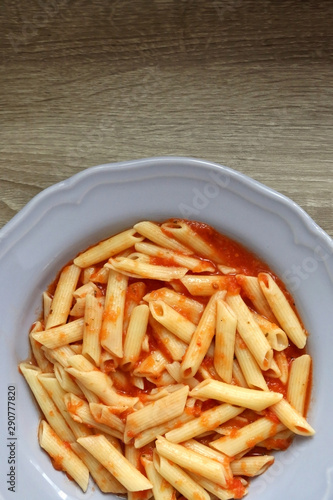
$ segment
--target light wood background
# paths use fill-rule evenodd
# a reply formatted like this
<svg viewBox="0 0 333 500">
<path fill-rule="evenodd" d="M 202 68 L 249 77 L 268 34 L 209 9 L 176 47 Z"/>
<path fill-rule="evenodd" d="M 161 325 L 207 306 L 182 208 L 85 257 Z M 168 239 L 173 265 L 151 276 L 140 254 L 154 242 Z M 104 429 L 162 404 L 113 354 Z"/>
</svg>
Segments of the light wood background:
<svg viewBox="0 0 333 500">
<path fill-rule="evenodd" d="M 164 155 L 192 156 L 218 162 L 238 170 L 289 196 L 306 210 L 320 226 L 333 236 L 333 1 L 259 0 L 117 0 L 113 1 L 99 0 L 2 0 L 0 7 L 0 228 L 40 190 L 90 166 L 108 162 Z"/>
</svg>

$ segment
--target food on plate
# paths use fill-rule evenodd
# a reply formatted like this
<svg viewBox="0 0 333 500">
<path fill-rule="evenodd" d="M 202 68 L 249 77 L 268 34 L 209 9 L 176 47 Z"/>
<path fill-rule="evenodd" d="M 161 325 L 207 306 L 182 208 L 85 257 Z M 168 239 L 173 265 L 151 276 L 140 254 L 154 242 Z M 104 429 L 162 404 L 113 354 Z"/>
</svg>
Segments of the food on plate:
<svg viewBox="0 0 333 500">
<path fill-rule="evenodd" d="M 239 499 L 246 495 L 251 477 L 264 473 L 275 462 L 270 450 L 286 450 L 295 435 L 312 436 L 315 432 L 306 419 L 311 387 L 311 356 L 304 351 L 308 335 L 295 308 L 293 299 L 277 276 L 258 258 L 239 244 L 203 223 L 181 219 L 171 219 L 162 223 L 144 221 L 83 251 L 62 269 L 55 281 L 43 295 L 43 313 L 29 333 L 33 359 L 18 365 L 43 413 L 38 434 L 40 446 L 47 451 L 57 469 L 64 471 L 86 492 L 90 474 L 103 493 L 128 494 L 128 499 L 174 499 L 180 496 L 190 499 Z"/>
</svg>

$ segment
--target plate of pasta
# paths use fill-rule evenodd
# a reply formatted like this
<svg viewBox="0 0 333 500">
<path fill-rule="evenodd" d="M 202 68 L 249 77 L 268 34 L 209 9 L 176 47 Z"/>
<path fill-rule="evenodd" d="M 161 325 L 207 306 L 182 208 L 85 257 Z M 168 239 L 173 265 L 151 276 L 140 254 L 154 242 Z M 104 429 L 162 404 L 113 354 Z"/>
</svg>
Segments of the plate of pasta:
<svg viewBox="0 0 333 500">
<path fill-rule="evenodd" d="M 0 330 L 3 341 L 1 372 L 2 421 L 1 494 L 3 498 L 83 499 L 122 498 L 148 500 L 273 499 L 287 498 L 329 500 L 333 498 L 332 476 L 333 462 L 327 442 L 332 441 L 330 387 L 330 354 L 333 342 L 328 326 L 332 324 L 333 276 L 333 245 L 331 239 L 294 202 L 232 169 L 200 160 L 184 158 L 155 158 L 93 167 L 40 193 L 0 231 L 1 321 Z"/>
</svg>

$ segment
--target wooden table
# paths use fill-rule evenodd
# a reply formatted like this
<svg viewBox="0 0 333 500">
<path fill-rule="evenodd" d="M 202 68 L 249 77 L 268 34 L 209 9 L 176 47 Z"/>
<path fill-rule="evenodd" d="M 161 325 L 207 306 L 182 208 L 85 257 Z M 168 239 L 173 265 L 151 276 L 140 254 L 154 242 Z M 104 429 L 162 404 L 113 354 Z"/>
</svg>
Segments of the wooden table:
<svg viewBox="0 0 333 500">
<path fill-rule="evenodd" d="M 333 58 L 332 32 L 333 6 L 332 1 L 260 0 L 146 0 L 140 1 L 118 0 L 47 0 L 43 1 L 3 0 L 0 7 L 1 138 L 0 143 L 0 227 L 41 190 L 90 166 L 108 162 L 162 155 L 192 156 L 215 161 L 236 169 L 287 195 L 302 206 L 320 226 L 333 236 Z"/>
</svg>

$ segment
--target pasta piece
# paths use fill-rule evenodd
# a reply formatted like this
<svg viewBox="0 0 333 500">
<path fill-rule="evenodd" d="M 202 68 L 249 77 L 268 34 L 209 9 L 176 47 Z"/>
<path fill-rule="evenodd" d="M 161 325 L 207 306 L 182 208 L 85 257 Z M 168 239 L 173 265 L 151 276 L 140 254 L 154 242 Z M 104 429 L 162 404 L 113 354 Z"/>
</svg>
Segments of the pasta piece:
<svg viewBox="0 0 333 500">
<path fill-rule="evenodd" d="M 145 469 L 146 474 L 149 480 L 153 486 L 153 494 L 155 500 L 176 500 L 176 494 L 174 489 L 157 471 L 152 460 L 147 457 L 143 454 L 141 461 Z"/>
<path fill-rule="evenodd" d="M 267 300 L 261 289 L 260 285 L 256 276 L 250 276 L 238 274 L 236 277 L 237 281 L 240 285 L 246 296 L 246 297 L 250 299 L 254 307 L 258 313 L 266 318 L 275 324 L 276 320 Z"/>
<path fill-rule="evenodd" d="M 169 234 L 170 234 L 183 244 L 188 246 L 200 255 L 220 264 L 225 264 L 221 256 L 218 251 L 218 247 L 216 245 L 215 247 L 207 242 L 183 220 L 175 220 L 163 223 L 161 227 L 164 230 Z"/>
<path fill-rule="evenodd" d="M 256 361 L 247 347 L 245 343 L 237 333 L 236 337 L 235 348 L 235 354 L 238 362 L 246 381 L 248 387 L 252 389 L 257 389 L 268 390 L 268 388 L 262 372 L 259 367 Z"/>
<path fill-rule="evenodd" d="M 159 435 L 155 443 L 158 455 L 170 460 L 181 467 L 220 484 L 225 484 L 225 477 L 223 465 L 214 460 L 199 454 L 179 444 L 172 443 Z"/>
<path fill-rule="evenodd" d="M 306 402 L 307 390 L 310 378 L 311 362 L 311 357 L 306 354 L 294 359 L 291 365 L 289 378 L 287 395 L 287 399 L 292 406 L 302 415 L 304 415 L 305 404 Z"/>
<path fill-rule="evenodd" d="M 57 434 L 48 424 L 45 420 L 42 420 L 39 427 L 38 434 L 39 445 L 52 457 L 56 464 L 58 469 L 60 469 L 66 472 L 74 479 L 84 492 L 87 490 L 89 477 L 89 471 L 85 464 L 82 461 L 71 449 Z"/>
<path fill-rule="evenodd" d="M 72 418 L 77 422 L 98 430 L 105 433 L 120 439 L 123 439 L 123 433 L 104 424 L 98 422 L 94 419 L 90 410 L 89 405 L 86 401 L 70 393 L 68 393 L 64 396 L 64 400 L 67 410 Z"/>
<path fill-rule="evenodd" d="M 103 435 L 98 435 L 79 438 L 78 441 L 80 445 L 81 445 L 97 459 L 128 491 L 141 491 L 149 489 L 153 486 L 150 481 L 131 464 Z"/>
<path fill-rule="evenodd" d="M 178 252 L 148 243 L 143 242 L 135 244 L 135 248 L 137 252 L 141 252 L 147 255 L 159 258 L 173 263 L 177 265 L 185 267 L 196 273 L 205 272 L 215 272 L 215 267 L 210 262 L 196 258 L 186 255 L 181 254 Z"/>
<path fill-rule="evenodd" d="M 85 297 L 83 298 L 77 298 L 75 303 L 71 310 L 70 311 L 70 316 L 79 318 L 84 316 L 85 310 L 86 301 Z"/>
<path fill-rule="evenodd" d="M 134 444 L 136 448 L 140 448 L 150 443 L 155 440 L 158 435 L 162 435 L 171 430 L 180 426 L 194 418 L 191 411 L 192 406 L 194 403 L 194 399 L 188 399 L 186 403 L 185 409 L 182 415 L 160 425 L 149 428 L 146 430 L 141 432 L 135 439 Z"/>
<path fill-rule="evenodd" d="M 133 370 L 133 374 L 136 376 L 149 377 L 159 377 L 165 369 L 165 368 L 168 363 L 168 361 L 161 351 L 155 350 L 142 361 L 138 367 Z"/>
<path fill-rule="evenodd" d="M 62 367 L 59 363 L 55 363 L 54 366 L 54 373 L 57 380 L 62 389 L 66 392 L 70 392 L 78 396 L 79 397 L 83 397 L 83 393 L 81 389 L 77 384 L 70 376 L 66 371 L 64 367 Z"/>
<path fill-rule="evenodd" d="M 279 323 L 289 338 L 297 347 L 301 349 L 306 345 L 307 335 L 305 331 L 283 292 L 271 276 L 267 273 L 259 273 L 258 278 L 262 290 L 271 308 Z"/>
<path fill-rule="evenodd" d="M 98 403 L 90 403 L 89 406 L 92 415 L 96 422 L 107 425 L 112 428 L 117 430 L 122 433 L 123 433 L 125 429 L 125 425 L 123 421 L 113 413 L 113 408 L 109 406 Z"/>
<path fill-rule="evenodd" d="M 44 322 L 45 326 L 47 324 L 47 320 L 51 309 L 52 299 L 51 295 L 47 292 L 43 292 L 43 314 Z"/>
<path fill-rule="evenodd" d="M 109 274 L 110 269 L 107 268 L 103 266 L 103 267 L 98 269 L 93 275 L 92 273 L 91 280 L 92 282 L 102 284 L 107 284 L 108 280 Z"/>
<path fill-rule="evenodd" d="M 62 326 L 55 327 L 51 329 L 45 330 L 40 332 L 32 333 L 32 337 L 37 341 L 50 349 L 55 349 L 55 348 L 64 346 L 77 341 L 82 340 L 83 336 L 83 330 L 84 322 L 83 318 L 81 318 L 66 324 Z"/>
<path fill-rule="evenodd" d="M 54 295 L 46 324 L 46 330 L 66 323 L 69 312 L 71 308 L 73 297 L 73 293 L 76 288 L 79 277 L 81 272 L 80 268 L 73 264 L 64 268 L 60 275 Z"/>
<path fill-rule="evenodd" d="M 234 278 L 232 277 L 216 275 L 189 275 L 183 277 L 180 281 L 185 287 L 191 295 L 196 296 L 210 296 L 214 294 L 220 290 L 226 290 L 231 282 Z"/>
<path fill-rule="evenodd" d="M 80 267 L 85 268 L 106 260 L 118 253 L 133 246 L 137 242 L 142 241 L 142 237 L 136 235 L 135 229 L 131 228 L 101 242 L 82 253 L 74 260 L 74 264 Z"/>
<path fill-rule="evenodd" d="M 227 404 L 221 404 L 209 410 L 204 411 L 199 417 L 178 428 L 166 433 L 165 438 L 174 443 L 179 443 L 200 435 L 208 430 L 212 430 L 232 418 L 242 413 L 244 409 L 239 407 L 234 407 Z"/>
<path fill-rule="evenodd" d="M 310 436 L 315 434 L 314 430 L 301 414 L 294 408 L 284 399 L 271 406 L 271 409 L 282 423 L 293 432 L 300 435 L 306 436 Z"/>
<path fill-rule="evenodd" d="M 237 329 L 243 340 L 256 360 L 261 369 L 265 370 L 269 369 L 273 356 L 273 350 L 264 335 L 260 328 L 255 321 L 250 311 L 242 299 L 240 295 L 228 295 L 226 301 L 234 312 L 237 318 Z"/>
<path fill-rule="evenodd" d="M 149 309 L 145 303 L 137 306 L 133 309 L 131 314 L 124 345 L 124 353 L 122 361 L 122 368 L 126 370 L 131 369 L 139 358 L 142 347 L 142 345 L 146 332 L 148 323 Z"/>
<path fill-rule="evenodd" d="M 166 234 L 162 230 L 160 226 L 152 222 L 148 221 L 143 221 L 134 225 L 134 229 L 139 233 L 148 239 L 157 244 L 163 247 L 167 248 L 187 254 L 191 254 L 193 253 L 185 244 L 185 246 L 180 243 L 175 239 L 170 237 Z"/>
<path fill-rule="evenodd" d="M 64 367 L 69 366 L 68 361 L 67 361 L 69 357 L 73 356 L 75 353 L 72 347 L 68 346 L 63 346 L 58 348 L 52 349 L 46 348 L 48 347 L 43 346 L 42 349 L 47 359 L 53 364 L 55 364 L 55 362 L 59 363 L 60 365 Z"/>
<path fill-rule="evenodd" d="M 181 373 L 184 378 L 189 378 L 195 375 L 206 354 L 215 333 L 216 315 L 216 300 L 224 298 L 226 292 L 216 292 L 210 299 L 205 309 L 198 325 L 194 333 L 181 365 Z"/>
<path fill-rule="evenodd" d="M 38 379 L 46 390 L 48 394 L 51 398 L 59 410 L 65 421 L 72 431 L 75 438 L 90 435 L 91 431 L 84 425 L 80 423 L 73 420 L 67 410 L 64 400 L 66 393 L 57 380 L 54 375 L 50 374 L 39 374 Z"/>
<path fill-rule="evenodd" d="M 140 459 L 141 452 L 135 448 L 130 444 L 125 444 L 125 452 L 124 454 L 126 459 L 138 470 L 142 469 L 142 465 Z M 152 490 L 147 490 L 143 491 L 140 491 L 140 500 L 149 500 L 153 495 Z M 138 496 L 138 492 L 131 492 L 129 491 L 127 495 L 127 500 L 137 500 Z"/>
<path fill-rule="evenodd" d="M 160 323 L 166 328 L 179 338 L 186 343 L 190 343 L 193 334 L 196 328 L 196 325 L 187 319 L 167 304 L 161 300 L 158 300 L 149 302 L 149 309 L 154 319 Z"/>
<path fill-rule="evenodd" d="M 171 356 L 173 360 L 177 361 L 181 361 L 185 353 L 188 346 L 185 342 L 182 341 L 157 321 L 150 315 L 149 318 L 149 324 L 152 329 L 152 332 L 154 336 L 165 348 Z"/>
<path fill-rule="evenodd" d="M 20 370 L 34 395 L 39 406 L 49 424 L 61 439 L 68 442 L 75 441 L 75 437 L 58 409 L 42 385 L 38 377 L 42 373 L 40 369 L 27 363 L 21 363 L 19 366 Z"/>
<path fill-rule="evenodd" d="M 264 455 L 262 456 L 256 456 L 244 457 L 240 459 L 231 462 L 231 469 L 234 475 L 243 475 L 251 477 L 257 476 L 263 474 L 274 462 L 274 456 Z"/>
<path fill-rule="evenodd" d="M 280 378 L 281 381 L 285 386 L 288 381 L 289 375 L 289 364 L 285 352 L 281 351 L 282 352 L 276 352 L 274 357 L 275 361 L 278 366 L 281 373 Z"/>
<path fill-rule="evenodd" d="M 190 500 L 210 500 L 209 494 L 195 481 L 187 474 L 183 471 L 181 467 L 159 455 L 155 453 L 154 458 L 154 465 L 160 475 L 187 499 Z"/>
<path fill-rule="evenodd" d="M 173 419 L 180 416 L 184 410 L 189 388 L 186 386 L 163 398 L 153 402 L 141 409 L 128 415 L 124 435 L 125 443 L 127 443 L 133 438 L 146 429 L 160 425 Z"/>
<path fill-rule="evenodd" d="M 144 296 L 144 300 L 148 302 L 156 300 L 163 300 L 167 304 L 179 312 L 193 323 L 197 325 L 203 312 L 204 308 L 203 304 L 187 296 L 165 287 L 155 290 Z"/>
<path fill-rule="evenodd" d="M 138 402 L 138 398 L 136 397 L 125 396 L 118 394 L 112 386 L 112 381 L 106 374 L 96 368 L 87 360 L 81 355 L 71 357 L 69 361 L 72 365 L 79 359 L 80 360 L 84 359 L 90 366 L 86 367 L 81 367 L 81 369 L 70 367 L 66 368 L 66 371 L 87 388 L 99 397 L 103 403 L 107 405 L 122 404 L 132 407 Z"/>
<path fill-rule="evenodd" d="M 42 349 L 42 345 L 33 338 L 31 334 L 42 331 L 44 330 L 40 321 L 37 321 L 30 333 L 29 336 L 30 343 L 33 355 L 39 368 L 45 373 L 53 371 L 53 367 L 51 362 L 49 360 L 45 355 L 45 353 Z"/>
<path fill-rule="evenodd" d="M 237 319 L 230 307 L 223 301 L 219 300 L 217 304 L 216 331 L 215 338 L 214 362 L 214 366 L 221 379 L 227 383 L 231 383 L 232 379 L 232 373 L 234 354 Z"/>
<path fill-rule="evenodd" d="M 281 351 L 287 348 L 289 344 L 287 336 L 285 332 L 274 323 L 271 322 L 264 317 L 254 312 L 253 317 L 260 327 L 272 348 L 277 351 Z"/>
<path fill-rule="evenodd" d="M 96 296 L 100 296 L 101 293 L 98 287 L 93 283 L 89 281 L 89 282 L 76 289 L 73 293 L 73 297 L 77 299 L 78 298 L 85 298 L 88 294 L 92 294 Z"/>
<path fill-rule="evenodd" d="M 139 258 L 139 254 L 132 254 L 127 257 L 121 257 L 111 258 L 105 267 L 121 272 L 126 275 L 138 278 L 154 279 L 164 281 L 169 281 L 182 278 L 187 273 L 188 269 L 184 267 L 155 265 L 150 263 L 145 259 Z"/>
<path fill-rule="evenodd" d="M 179 362 L 176 361 L 171 364 L 166 365 L 166 369 L 171 376 L 179 383 L 186 383 L 191 389 L 195 387 L 195 386 L 199 384 L 199 381 L 193 377 L 185 379 L 183 378 L 181 370 L 181 366 Z"/>
<path fill-rule="evenodd" d="M 241 406 L 251 409 L 255 411 L 260 411 L 280 401 L 283 396 L 279 393 L 271 391 L 263 391 L 245 388 L 224 383 L 216 380 L 209 379 L 203 381 L 190 392 L 191 397 L 209 399 L 211 398 L 234 405 Z"/>
<path fill-rule="evenodd" d="M 128 492 L 111 473 L 100 464 L 96 458 L 91 455 L 87 450 L 82 447 L 79 443 L 75 442 L 76 443 L 71 443 L 71 448 L 87 467 L 94 480 L 100 489 L 104 493 L 113 493 L 124 494 Z"/>
<path fill-rule="evenodd" d="M 234 498 L 234 494 L 232 491 L 224 489 L 220 485 L 201 476 L 200 475 L 189 472 L 189 476 L 199 485 L 214 495 L 218 498 L 222 500 L 227 500 L 232 499 Z"/>
<path fill-rule="evenodd" d="M 129 284 L 126 294 L 124 311 L 123 330 L 124 334 L 126 335 L 128 328 L 129 320 L 134 308 L 142 303 L 142 300 L 146 292 L 146 284 L 142 281 L 137 281 L 137 282 Z"/>
<path fill-rule="evenodd" d="M 272 436 L 276 433 L 276 423 L 266 417 L 262 417 L 238 430 L 230 436 L 225 436 L 211 442 L 210 446 L 227 455 L 232 457 L 248 449 L 253 447 L 260 442 Z"/>
<path fill-rule="evenodd" d="M 248 388 L 248 385 L 245 379 L 239 364 L 237 360 L 235 359 L 234 358 L 233 365 L 233 370 L 232 375 L 233 373 L 233 379 L 236 385 L 240 386 L 241 387 Z"/>
<path fill-rule="evenodd" d="M 194 439 L 187 440 L 183 444 L 186 448 L 190 449 L 195 452 L 206 457 L 211 458 L 215 460 L 223 465 L 226 479 L 226 481 L 230 481 L 232 479 L 233 475 L 230 468 L 230 458 L 222 453 L 209 447 Z"/>
<path fill-rule="evenodd" d="M 89 293 L 86 297 L 86 303 L 84 319 L 83 340 L 83 345 L 82 354 L 85 355 L 90 359 L 98 366 L 100 365 L 101 348 L 100 339 L 100 334 L 103 316 L 103 300 L 96 298 L 93 294 Z"/>
<path fill-rule="evenodd" d="M 123 326 L 124 310 L 126 291 L 128 282 L 128 278 L 124 276 L 116 271 L 110 270 L 107 286 L 105 301 L 105 306 L 100 336 L 102 347 L 117 357 L 123 357 Z"/>
</svg>

